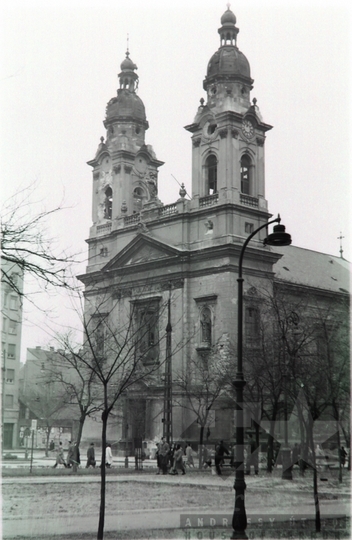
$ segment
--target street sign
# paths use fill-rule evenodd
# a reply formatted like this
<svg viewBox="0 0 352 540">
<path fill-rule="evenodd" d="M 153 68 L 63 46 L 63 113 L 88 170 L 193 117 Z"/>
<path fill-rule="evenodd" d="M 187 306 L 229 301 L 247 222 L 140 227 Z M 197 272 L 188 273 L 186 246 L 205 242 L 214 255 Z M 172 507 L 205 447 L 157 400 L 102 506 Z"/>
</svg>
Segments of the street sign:
<svg viewBox="0 0 352 540">
<path fill-rule="evenodd" d="M 32 419 L 31 422 L 31 429 L 32 431 L 36 431 L 37 429 L 37 419 Z"/>
</svg>

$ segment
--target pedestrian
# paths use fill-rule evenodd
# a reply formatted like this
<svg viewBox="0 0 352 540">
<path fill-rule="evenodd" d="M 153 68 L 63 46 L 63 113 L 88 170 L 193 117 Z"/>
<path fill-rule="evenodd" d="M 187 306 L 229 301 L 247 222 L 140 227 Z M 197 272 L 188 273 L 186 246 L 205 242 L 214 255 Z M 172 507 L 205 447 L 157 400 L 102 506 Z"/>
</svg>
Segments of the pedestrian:
<svg viewBox="0 0 352 540">
<path fill-rule="evenodd" d="M 72 459 L 74 446 L 72 442 L 70 440 L 69 442 L 68 451 L 66 461 L 67 463 L 67 467 L 70 468 L 72 467 L 73 463 Z"/>
<path fill-rule="evenodd" d="M 256 443 L 251 434 L 249 434 L 248 447 L 246 463 L 246 469 L 245 474 L 250 476 L 251 466 L 253 466 L 255 471 L 255 475 L 258 475 L 259 470 L 258 455 L 257 449 L 256 447 Z"/>
<path fill-rule="evenodd" d="M 176 449 L 174 455 L 174 462 L 172 472 L 169 474 L 178 475 L 178 471 L 181 470 L 182 472 L 182 476 L 186 474 L 184 465 L 183 460 L 183 452 L 182 448 L 180 444 L 176 444 Z"/>
<path fill-rule="evenodd" d="M 224 456 L 225 452 L 228 456 L 230 454 L 229 453 L 222 440 L 218 443 L 220 444 L 216 445 L 215 452 L 215 463 L 216 471 L 218 475 L 221 475 L 221 464 L 224 460 Z"/>
<path fill-rule="evenodd" d="M 193 467 L 194 469 L 193 451 L 191 446 L 189 442 L 188 444 L 187 442 L 186 447 L 185 453 L 186 457 L 186 466 Z"/>
<path fill-rule="evenodd" d="M 292 467 L 297 464 L 298 466 L 299 462 L 300 450 L 298 443 L 295 443 L 294 447 L 292 450 Z"/>
<path fill-rule="evenodd" d="M 161 441 L 159 446 L 160 460 L 160 466 L 163 475 L 167 474 L 169 456 L 169 452 L 170 448 L 168 443 L 165 440 L 162 436 Z"/>
<path fill-rule="evenodd" d="M 67 465 L 64 458 L 64 451 L 62 446 L 62 442 L 60 442 L 57 450 L 56 461 L 53 467 L 54 468 L 55 468 L 60 464 L 64 465 L 65 468 L 67 468 Z"/>
<path fill-rule="evenodd" d="M 156 443 L 157 450 L 155 456 L 156 454 L 157 465 L 157 469 L 158 469 L 156 474 L 159 475 L 161 471 L 162 473 L 160 462 L 160 444 L 158 443 Z"/>
<path fill-rule="evenodd" d="M 344 467 L 346 461 L 347 453 L 343 446 L 341 446 L 341 448 L 339 450 L 339 456 L 342 469 Z"/>
<path fill-rule="evenodd" d="M 111 468 L 112 467 L 113 459 L 111 445 L 109 442 L 106 446 L 105 459 L 105 463 L 107 468 Z"/>
<path fill-rule="evenodd" d="M 76 473 L 80 464 L 80 454 L 79 447 L 77 442 L 74 442 L 73 445 L 72 452 L 72 456 L 71 460 L 72 464 L 72 472 L 75 473 Z"/>
<path fill-rule="evenodd" d="M 212 465 L 211 458 L 211 454 L 207 447 L 204 444 L 203 448 L 203 452 L 202 461 L 203 461 L 202 465 L 204 469 L 209 468 L 207 467 L 211 468 L 211 463 Z"/>
<path fill-rule="evenodd" d="M 94 443 L 91 443 L 87 451 L 87 459 L 86 468 L 89 468 L 91 465 L 94 469 L 96 465 L 95 455 L 95 452 Z"/>
</svg>

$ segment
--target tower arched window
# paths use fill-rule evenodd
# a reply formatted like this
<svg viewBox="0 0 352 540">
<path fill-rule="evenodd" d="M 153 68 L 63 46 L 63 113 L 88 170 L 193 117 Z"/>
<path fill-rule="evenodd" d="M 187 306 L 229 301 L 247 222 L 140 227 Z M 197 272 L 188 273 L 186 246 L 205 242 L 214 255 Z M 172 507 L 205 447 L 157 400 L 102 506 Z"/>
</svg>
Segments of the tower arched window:
<svg viewBox="0 0 352 540">
<path fill-rule="evenodd" d="M 146 195 L 144 191 L 141 187 L 136 187 L 133 192 L 133 213 L 137 213 L 141 212 L 144 200 L 146 199 Z"/>
<path fill-rule="evenodd" d="M 209 195 L 217 193 L 217 159 L 215 155 L 211 153 L 206 160 L 205 164 L 206 186 L 206 194 L 210 194 Z"/>
<path fill-rule="evenodd" d="M 252 187 L 252 163 L 250 157 L 246 154 L 244 154 L 241 159 L 241 191 L 242 193 L 247 195 L 251 195 Z"/>
<path fill-rule="evenodd" d="M 105 190 L 104 212 L 104 218 L 107 219 L 112 219 L 112 211 L 113 193 L 111 187 L 107 187 Z"/>
</svg>

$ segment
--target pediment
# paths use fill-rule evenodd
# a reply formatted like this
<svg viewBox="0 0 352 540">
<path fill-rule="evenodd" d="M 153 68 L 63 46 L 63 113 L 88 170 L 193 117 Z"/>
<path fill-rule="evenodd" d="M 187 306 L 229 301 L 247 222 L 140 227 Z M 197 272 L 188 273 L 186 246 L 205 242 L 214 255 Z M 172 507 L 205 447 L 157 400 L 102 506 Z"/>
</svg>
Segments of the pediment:
<svg viewBox="0 0 352 540">
<path fill-rule="evenodd" d="M 137 265 L 172 259 L 175 260 L 183 253 L 181 251 L 158 240 L 149 237 L 142 233 L 137 236 L 103 268 L 103 271 L 110 271 L 116 269 L 120 269 Z"/>
</svg>

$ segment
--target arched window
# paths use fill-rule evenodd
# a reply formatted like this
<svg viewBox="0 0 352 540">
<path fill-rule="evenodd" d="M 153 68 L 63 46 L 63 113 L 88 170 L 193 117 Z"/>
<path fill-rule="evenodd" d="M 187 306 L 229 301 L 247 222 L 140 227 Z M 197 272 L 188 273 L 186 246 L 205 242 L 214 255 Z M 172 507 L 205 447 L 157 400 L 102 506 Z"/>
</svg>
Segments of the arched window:
<svg viewBox="0 0 352 540">
<path fill-rule="evenodd" d="M 136 187 L 133 192 L 133 213 L 137 213 L 141 212 L 144 200 L 146 199 L 146 196 L 144 190 L 140 187 Z"/>
<path fill-rule="evenodd" d="M 212 331 L 211 310 L 207 307 L 202 308 L 200 324 L 201 322 L 201 339 L 202 343 L 206 343 L 209 346 L 211 346 L 212 340 Z"/>
<path fill-rule="evenodd" d="M 205 165 L 206 185 L 207 191 L 206 189 L 206 194 L 210 194 L 209 195 L 217 193 L 217 159 L 215 155 L 211 153 L 206 160 Z"/>
<path fill-rule="evenodd" d="M 104 218 L 107 219 L 112 219 L 112 211 L 113 193 L 111 187 L 107 187 L 105 190 L 104 212 Z"/>
<path fill-rule="evenodd" d="M 252 177 L 251 179 L 252 171 L 252 166 L 250 157 L 246 154 L 244 154 L 241 159 L 241 191 L 242 193 L 247 195 L 251 195 L 252 185 Z"/>
</svg>

